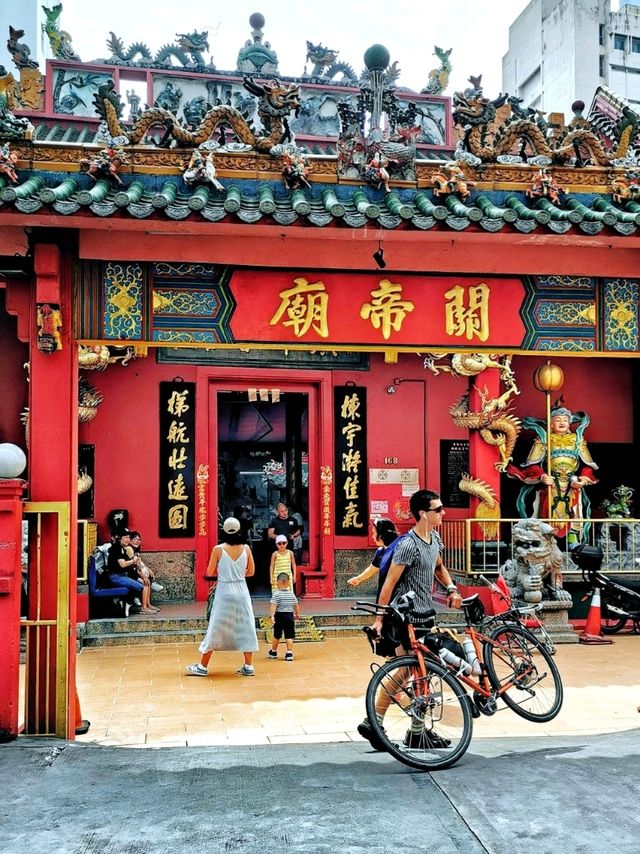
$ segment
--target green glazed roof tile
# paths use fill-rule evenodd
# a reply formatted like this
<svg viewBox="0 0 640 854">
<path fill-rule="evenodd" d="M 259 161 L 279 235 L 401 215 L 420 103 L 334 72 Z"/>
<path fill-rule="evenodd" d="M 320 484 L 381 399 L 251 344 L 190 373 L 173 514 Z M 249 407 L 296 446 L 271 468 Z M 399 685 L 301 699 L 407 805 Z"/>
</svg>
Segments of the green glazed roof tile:
<svg viewBox="0 0 640 854">
<path fill-rule="evenodd" d="M 151 216 L 180 220 L 196 216 L 213 223 L 231 217 L 248 224 L 269 220 L 281 225 L 308 224 L 318 227 L 339 226 L 361 228 L 371 224 L 385 229 L 410 228 L 425 231 L 435 228 L 459 231 L 472 227 L 490 233 L 512 229 L 525 234 L 544 230 L 563 235 L 572 229 L 593 236 L 608 227 L 620 235 L 637 234 L 640 224 L 640 204 L 632 202 L 618 208 L 609 197 L 566 196 L 558 205 L 545 198 L 532 201 L 515 192 L 504 196 L 482 192 L 474 194 L 464 201 L 452 194 L 439 199 L 429 188 L 416 191 L 397 190 L 381 195 L 366 187 L 317 187 L 287 191 L 270 183 L 237 183 L 219 191 L 207 184 L 189 188 L 174 180 L 161 181 L 151 190 L 141 178 L 125 179 L 125 186 L 114 186 L 106 178 L 89 185 L 85 176 L 75 175 L 28 174 L 18 173 L 23 180 L 11 185 L 5 176 L 0 176 L 0 204 L 4 210 L 11 208 L 25 214 L 50 211 L 69 216 L 82 208 L 101 218 L 118 213 L 141 220 Z"/>
</svg>

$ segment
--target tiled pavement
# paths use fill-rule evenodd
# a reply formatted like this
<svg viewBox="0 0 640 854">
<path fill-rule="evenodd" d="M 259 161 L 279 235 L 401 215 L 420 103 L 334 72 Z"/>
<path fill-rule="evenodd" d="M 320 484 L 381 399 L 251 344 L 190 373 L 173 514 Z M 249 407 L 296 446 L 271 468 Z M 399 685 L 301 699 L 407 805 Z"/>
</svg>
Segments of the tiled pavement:
<svg viewBox="0 0 640 854">
<path fill-rule="evenodd" d="M 92 721 L 90 732 L 78 740 L 136 747 L 361 741 L 355 730 L 364 713 L 363 698 L 372 658 L 364 638 L 333 638 L 321 643 L 296 644 L 294 663 L 267 660 L 265 644 L 255 656 L 256 676 L 248 679 L 234 674 L 243 661 L 240 653 L 214 653 L 208 678 L 187 676 L 184 666 L 199 659 L 196 644 L 165 644 L 84 649 L 77 660 L 78 688 L 84 717 Z M 640 673 L 637 666 L 640 636 L 618 635 L 613 646 L 559 645 L 556 660 L 563 678 L 565 693 L 564 705 L 557 719 L 544 725 L 529 723 L 508 710 L 474 721 L 474 737 L 561 735 L 620 731 L 640 726 Z"/>
</svg>

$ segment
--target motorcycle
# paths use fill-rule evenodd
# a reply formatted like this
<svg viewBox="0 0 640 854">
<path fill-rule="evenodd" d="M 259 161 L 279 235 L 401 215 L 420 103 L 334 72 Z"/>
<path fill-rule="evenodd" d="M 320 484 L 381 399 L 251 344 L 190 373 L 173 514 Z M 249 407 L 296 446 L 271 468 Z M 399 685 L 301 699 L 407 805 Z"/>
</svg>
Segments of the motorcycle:
<svg viewBox="0 0 640 854">
<path fill-rule="evenodd" d="M 633 622 L 634 632 L 640 632 L 640 582 L 619 578 L 611 578 L 600 571 L 604 555 L 601 548 L 580 543 L 571 550 L 571 559 L 580 567 L 583 578 L 592 587 L 598 587 L 601 592 L 601 622 L 602 632 L 608 635 L 620 632 L 629 621 Z"/>
</svg>

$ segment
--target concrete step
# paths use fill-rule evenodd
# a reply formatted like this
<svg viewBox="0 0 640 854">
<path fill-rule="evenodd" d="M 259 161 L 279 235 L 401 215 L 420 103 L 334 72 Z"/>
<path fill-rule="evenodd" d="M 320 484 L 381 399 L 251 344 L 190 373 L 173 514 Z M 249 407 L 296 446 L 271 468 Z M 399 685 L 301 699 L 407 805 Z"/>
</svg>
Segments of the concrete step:
<svg viewBox="0 0 640 854">
<path fill-rule="evenodd" d="M 83 646 L 90 647 L 172 643 L 200 643 L 207 629 L 207 621 L 202 617 L 159 617 L 147 619 L 137 616 L 128 619 L 116 618 L 91 620 L 80 633 Z M 322 641 L 324 637 L 362 636 L 362 626 L 370 624 L 371 620 L 365 613 L 346 612 L 337 614 L 302 615 L 302 622 L 297 631 L 298 642 Z M 439 626 L 462 628 L 459 613 L 443 610 L 437 613 L 436 620 Z M 270 621 L 264 617 L 256 617 L 256 628 L 259 641 L 271 641 Z"/>
<path fill-rule="evenodd" d="M 137 617 L 128 619 L 107 619 L 91 620 L 87 625 L 87 633 L 91 636 L 121 634 L 127 634 L 136 632 L 149 633 L 181 631 L 206 632 L 207 622 L 204 618 L 166 618 L 144 619 Z"/>
</svg>

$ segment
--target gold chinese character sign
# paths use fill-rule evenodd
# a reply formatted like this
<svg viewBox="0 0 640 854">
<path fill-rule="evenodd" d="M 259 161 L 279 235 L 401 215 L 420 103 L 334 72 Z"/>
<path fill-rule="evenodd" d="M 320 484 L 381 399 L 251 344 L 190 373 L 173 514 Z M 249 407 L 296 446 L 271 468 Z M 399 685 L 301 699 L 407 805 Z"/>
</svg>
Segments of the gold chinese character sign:
<svg viewBox="0 0 640 854">
<path fill-rule="evenodd" d="M 367 487 L 366 388 L 352 385 L 334 387 L 335 454 L 335 533 L 339 535 L 354 536 L 367 536 Z"/>
<path fill-rule="evenodd" d="M 201 528 L 202 524 L 201 510 L 196 514 L 195 485 L 195 383 L 180 381 L 160 382 L 159 471 L 159 536 L 168 538 L 191 537 L 195 534 L 196 515 Z"/>
<path fill-rule="evenodd" d="M 307 270 L 296 271 L 284 270 L 234 270 L 229 285 L 235 305 L 231 322 L 234 343 L 238 344 L 289 345 L 327 348 L 331 345 L 393 349 L 482 346 L 496 348 L 526 348 L 529 334 L 524 311 L 535 327 L 535 319 L 527 308 L 528 283 L 518 277 L 505 277 L 395 273 L 387 278 L 382 273 L 360 273 Z M 329 258 L 331 240 L 326 243 Z"/>
</svg>

